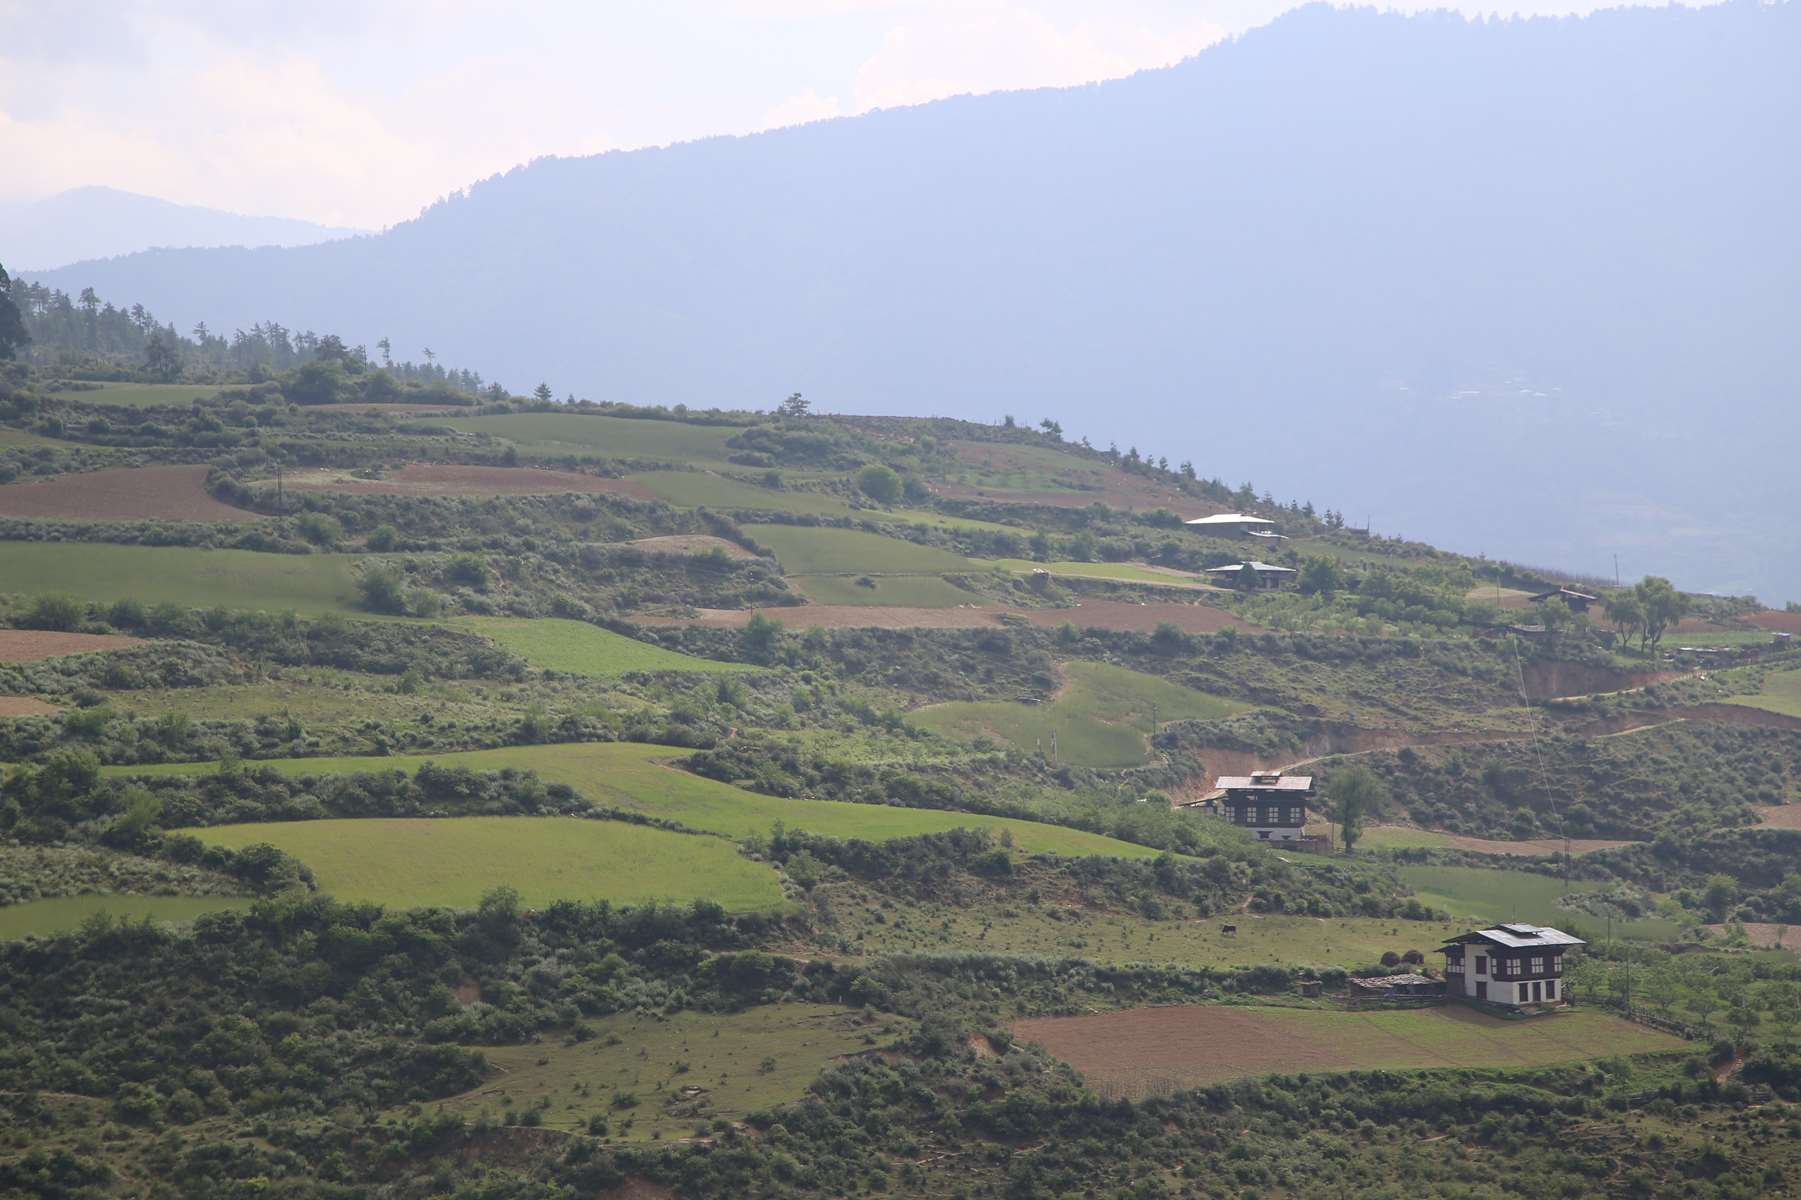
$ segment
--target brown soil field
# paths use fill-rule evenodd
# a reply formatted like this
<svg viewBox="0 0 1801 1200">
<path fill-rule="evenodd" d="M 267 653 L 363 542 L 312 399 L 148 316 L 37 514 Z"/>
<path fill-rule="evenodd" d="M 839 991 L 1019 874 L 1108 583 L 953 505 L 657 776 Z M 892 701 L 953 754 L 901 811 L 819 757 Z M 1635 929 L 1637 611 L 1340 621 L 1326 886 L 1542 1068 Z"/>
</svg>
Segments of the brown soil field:
<svg viewBox="0 0 1801 1200">
<path fill-rule="evenodd" d="M 105 635 L 14 629 L 0 629 L 0 662 L 33 662 L 60 656 L 122 649 L 144 644 L 142 639 L 119 635 Z"/>
<path fill-rule="evenodd" d="M 1801 613 L 1777 611 L 1772 610 L 1751 614 L 1748 619 L 1758 627 L 1774 632 L 1784 632 L 1801 635 Z"/>
<path fill-rule="evenodd" d="M 1744 927 L 1752 945 L 1758 947 L 1779 947 L 1793 951 L 1801 952 L 1801 925 L 1789 926 L 1770 923 L 1746 923 Z M 1717 935 L 1724 935 L 1727 931 L 1726 925 L 1707 925 L 1708 929 Z"/>
<path fill-rule="evenodd" d="M 1437 1008 L 1364 1012 L 1195 1005 L 1137 1009 L 1083 1016 L 1027 1019 L 1013 1025 L 1016 1039 L 1037 1042 L 1081 1071 L 1097 1089 L 1118 1094 L 1146 1094 L 1277 1072 L 1530 1065 L 1682 1046 L 1681 1040 L 1598 1013 L 1559 1014 L 1523 1022 L 1495 1017 L 1455 1003 Z"/>
<path fill-rule="evenodd" d="M 928 629 L 991 628 L 1004 616 L 1018 617 L 1038 626 L 1055 628 L 1064 624 L 1133 632 L 1152 632 L 1165 621 L 1191 633 L 1206 633 L 1228 628 L 1250 631 L 1257 628 L 1228 612 L 1208 606 L 1171 602 L 1140 604 L 1118 601 L 1097 601 L 1070 608 L 1042 609 L 1013 609 L 997 606 L 926 608 L 844 605 L 810 605 L 748 610 L 703 609 L 697 618 L 684 618 L 637 615 L 626 618 L 639 623 L 670 625 L 694 624 L 733 628 L 745 626 L 755 611 L 790 628 L 855 628 Z"/>
<path fill-rule="evenodd" d="M 756 557 L 752 552 L 737 544 L 726 539 L 709 535 L 692 534 L 688 535 L 661 535 L 633 540 L 626 544 L 639 549 L 657 553 L 680 554 L 702 554 L 717 549 L 735 559 L 752 559 Z"/>
<path fill-rule="evenodd" d="M 1761 815 L 1760 825 L 1764 827 L 1787 829 L 1801 829 L 1801 803 L 1764 807 L 1758 810 Z"/>
<path fill-rule="evenodd" d="M 0 485 L 0 516 L 43 519 L 106 520 L 244 521 L 260 519 L 260 515 L 219 502 L 203 489 L 208 468 L 202 464 L 110 469 L 60 476 L 45 481 Z"/>
<path fill-rule="evenodd" d="M 0 696 L 0 719 L 23 716 L 48 715 L 61 711 L 58 707 L 33 697 L 11 696 Z"/>
<path fill-rule="evenodd" d="M 573 492 L 620 495 L 653 500 L 655 495 L 638 483 L 580 473 L 532 468 L 516 468 L 453 464 L 408 464 L 375 481 L 327 473 L 290 479 L 285 486 L 292 490 L 331 491 L 352 494 L 450 495 L 529 495 Z"/>
</svg>

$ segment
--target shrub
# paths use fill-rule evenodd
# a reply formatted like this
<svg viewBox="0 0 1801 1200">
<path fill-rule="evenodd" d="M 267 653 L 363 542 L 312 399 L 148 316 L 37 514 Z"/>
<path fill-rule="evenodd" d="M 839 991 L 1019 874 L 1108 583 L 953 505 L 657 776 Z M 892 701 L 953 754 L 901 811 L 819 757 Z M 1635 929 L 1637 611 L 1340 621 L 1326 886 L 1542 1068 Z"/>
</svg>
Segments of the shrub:
<svg viewBox="0 0 1801 1200">
<path fill-rule="evenodd" d="M 63 595 L 45 595 L 37 598 L 23 616 L 21 624 L 29 628 L 58 631 L 67 631 L 76 629 L 86 617 L 86 606 L 84 602 L 74 597 Z"/>
<path fill-rule="evenodd" d="M 407 588 L 404 572 L 396 565 L 389 563 L 375 563 L 364 567 L 357 580 L 363 606 L 370 611 L 389 614 L 404 614 L 407 610 Z"/>
<path fill-rule="evenodd" d="M 342 525 L 334 518 L 327 514 L 315 512 L 308 512 L 299 517 L 297 523 L 298 530 L 306 540 L 316 545 L 328 547 L 334 545 L 343 537 L 344 531 Z"/>
<path fill-rule="evenodd" d="M 859 491 L 882 504 L 892 504 L 901 494 L 902 486 L 900 476 L 892 469 L 884 465 L 872 463 L 864 467 L 857 473 L 856 480 Z"/>
</svg>

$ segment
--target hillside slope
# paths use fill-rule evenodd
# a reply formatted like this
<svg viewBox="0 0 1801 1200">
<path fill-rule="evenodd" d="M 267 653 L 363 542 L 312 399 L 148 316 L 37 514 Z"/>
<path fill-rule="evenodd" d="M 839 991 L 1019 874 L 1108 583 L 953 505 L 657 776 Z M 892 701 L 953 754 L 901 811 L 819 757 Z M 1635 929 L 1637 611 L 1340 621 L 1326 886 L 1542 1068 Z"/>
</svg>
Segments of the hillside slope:
<svg viewBox="0 0 1801 1200">
<path fill-rule="evenodd" d="M 136 252 L 155 247 L 204 248 L 225 246 L 274 247 L 302 246 L 355 235 L 359 230 L 322 226 L 299 219 L 242 215 L 199 206 L 177 204 L 153 197 L 97 186 L 71 189 L 37 201 L 0 205 L 0 245 L 10 266 L 37 270 Z"/>
<path fill-rule="evenodd" d="M 1494 22 L 1307 8 L 1174 68 L 1097 86 L 967 98 L 757 135 L 521 167 L 376 238 L 289 250 L 160 251 L 47 275 L 55 285 L 137 297 L 178 322 L 246 323 L 279 307 L 291 325 L 335 328 L 354 341 L 460 345 L 489 375 L 607 398 L 699 405 L 764 403 L 796 389 L 840 411 L 1040 416 L 1325 504 L 1357 499 L 1380 529 L 1492 554 L 1604 571 L 1617 551 L 1626 574 L 1668 573 L 1690 588 L 1801 597 L 1801 536 L 1785 524 L 1782 473 L 1719 468 L 1752 437 L 1763 445 L 1801 434 L 1795 391 L 1801 348 L 1789 334 L 1801 309 L 1801 160 L 1776 151 L 1801 117 L 1801 14 L 1792 3 L 1616 12 L 1581 19 Z"/>
</svg>

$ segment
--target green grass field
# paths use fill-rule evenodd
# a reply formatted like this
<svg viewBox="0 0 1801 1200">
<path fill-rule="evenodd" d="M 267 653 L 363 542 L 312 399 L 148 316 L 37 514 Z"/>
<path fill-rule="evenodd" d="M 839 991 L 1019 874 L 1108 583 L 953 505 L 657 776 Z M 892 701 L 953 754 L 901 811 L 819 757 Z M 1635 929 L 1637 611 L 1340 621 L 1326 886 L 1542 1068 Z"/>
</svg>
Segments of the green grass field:
<svg viewBox="0 0 1801 1200">
<path fill-rule="evenodd" d="M 907 716 L 910 725 L 965 742 L 983 736 L 1025 752 L 1041 749 L 1048 755 L 1055 736 L 1058 761 L 1080 766 L 1113 767 L 1136 765 L 1148 761 L 1148 734 L 1163 721 L 1186 719 L 1216 719 L 1249 709 L 1249 705 L 1186 688 L 1152 676 L 1103 663 L 1073 662 L 1066 665 L 1067 687 L 1052 701 L 1036 704 L 1000 702 L 952 702 L 920 708 Z"/>
<path fill-rule="evenodd" d="M 542 619 L 469 617 L 451 620 L 452 625 L 486 636 L 538 667 L 597 678 L 611 678 L 634 672 L 677 671 L 733 672 L 756 670 L 752 665 L 709 660 L 672 651 L 576 620 L 552 618 Z"/>
<path fill-rule="evenodd" d="M 67 447 L 76 444 L 60 439 L 46 437 L 18 429 L 0 427 L 0 449 L 43 447 Z M 31 477 L 22 477 L 15 482 L 29 482 Z"/>
<path fill-rule="evenodd" d="M 735 427 L 694 425 L 673 421 L 614 417 L 573 413 L 519 413 L 502 415 L 432 419 L 429 426 L 448 426 L 465 432 L 484 433 L 514 442 L 521 452 L 540 456 L 667 460 L 673 462 L 723 464 L 731 452 L 724 443 L 741 430 Z"/>
<path fill-rule="evenodd" d="M 1317 968 L 1375 966 L 1384 952 L 1416 949 L 1430 956 L 1446 938 L 1468 930 L 1466 924 L 1363 918 L 1321 918 L 1240 913 L 1226 919 L 1237 926 L 1237 934 L 1222 933 L 1222 918 L 1151 920 L 1135 914 L 1099 911 L 1045 899 L 1031 906 L 977 907 L 920 900 L 896 909 L 880 909 L 878 899 L 858 894 L 855 888 L 839 886 L 829 892 L 839 935 L 849 941 L 853 954 L 871 956 L 959 951 L 1086 958 L 1107 963 L 1143 962 L 1226 967 L 1248 967 L 1273 962 Z"/>
<path fill-rule="evenodd" d="M 758 543 L 773 551 L 788 575 L 841 574 L 847 573 L 924 575 L 984 568 L 984 565 L 942 549 L 857 530 L 748 523 L 742 528 Z"/>
<path fill-rule="evenodd" d="M 1103 579 L 1215 590 L 1203 577 L 1182 572 L 1170 572 L 1154 570 L 1142 564 L 1130 563 L 1059 561 L 1053 562 L 1037 562 L 1025 559 L 998 559 L 993 563 L 1015 574 L 1030 574 L 1035 570 L 1043 570 L 1053 575 Z"/>
<path fill-rule="evenodd" d="M 155 896 L 116 894 L 109 895 L 87 894 L 0 906 L 0 940 L 11 940 L 30 935 L 48 935 L 75 930 L 96 913 L 105 913 L 118 920 L 142 921 L 147 918 L 157 923 L 182 923 L 207 913 L 249 906 L 249 898 L 212 896 Z"/>
<path fill-rule="evenodd" d="M 890 1044 L 912 1024 L 905 1019 L 813 1004 L 786 1003 L 724 1015 L 684 1011 L 668 1015 L 627 1014 L 585 1023 L 592 1036 L 578 1042 L 547 1042 L 479 1048 L 498 1074 L 473 1091 L 442 1101 L 438 1107 L 473 1118 L 485 1110 L 498 1116 L 538 1109 L 543 1127 L 565 1130 L 585 1129 L 591 1116 L 607 1120 L 609 1137 L 636 1140 L 690 1136 L 697 1122 L 741 1119 L 749 1113 L 800 1099 L 809 1084 L 838 1058 Z"/>
<path fill-rule="evenodd" d="M 807 514 L 850 515 L 850 505 L 837 497 L 815 492 L 767 488 L 725 476 L 697 471 L 670 470 L 631 474 L 627 479 L 647 487 L 660 498 L 675 506 L 771 511 Z"/>
<path fill-rule="evenodd" d="M 1274 1073 L 1366 1070 L 1520 1068 L 1683 1049 L 1687 1044 L 1678 1038 L 1598 1011 L 1563 1012 L 1524 1020 L 1497 1017 L 1461 1004 L 1422 1009 L 1354 1012 L 1301 1008 L 1192 1005 L 1026 1020 L 1014 1026 L 1016 1038 L 1042 1043 L 1051 1053 L 1070 1062 L 1104 1093 L 1144 1096 Z"/>
<path fill-rule="evenodd" d="M 937 575 L 804 575 L 789 577 L 789 582 L 796 587 L 810 600 L 818 604 L 945 608 L 984 603 L 984 597 L 958 587 Z M 869 579 L 869 586 L 858 581 L 863 578 Z"/>
<path fill-rule="evenodd" d="M 1730 703 L 1753 707 L 1790 716 L 1801 717 L 1801 670 L 1788 670 L 1767 675 L 1759 692 L 1755 694 L 1729 697 Z"/>
<path fill-rule="evenodd" d="M 75 390 L 52 392 L 55 398 L 93 404 L 107 404 L 136 407 L 175 406 L 187 407 L 197 400 L 211 400 L 222 388 L 216 385 L 177 384 L 103 383 L 98 390 Z"/>
<path fill-rule="evenodd" d="M 1744 646 L 1766 646 L 1772 642 L 1772 633 L 1762 630 L 1717 630 L 1680 633 L 1672 632 L 1666 635 L 1662 643 L 1661 652 L 1666 655 L 1680 647 L 1689 646 L 1704 648 L 1728 648 Z"/>
<path fill-rule="evenodd" d="M 357 611 L 353 566 L 356 556 L 332 554 L 302 555 L 97 543 L 0 542 L 0 590 L 29 594 L 66 593 L 93 601 L 107 602 L 129 597 L 147 604 L 170 602 L 197 608 L 221 607 L 309 613 Z"/>
<path fill-rule="evenodd" d="M 773 869 L 741 856 L 729 841 L 618 822 L 566 817 L 465 817 L 438 819 L 337 819 L 214 826 L 182 830 L 210 844 L 238 849 L 261 842 L 274 845 L 312 868 L 320 889 L 342 900 L 406 907 L 439 906 L 470 908 L 494 887 L 514 886 L 527 904 L 542 905 L 559 899 L 622 902 L 714 900 L 732 912 L 776 908 L 784 899 Z"/>
<path fill-rule="evenodd" d="M 1083 831 L 1026 820 L 946 811 L 766 796 L 685 772 L 659 762 L 683 753 L 671 747 L 626 743 L 579 743 L 425 755 L 342 757 L 266 760 L 255 763 L 295 776 L 402 769 L 412 771 L 425 762 L 474 770 L 531 769 L 547 781 L 567 784 L 591 801 L 676 821 L 691 828 L 733 837 L 768 833 L 775 823 L 832 837 L 883 840 L 957 828 L 981 828 L 1010 834 L 1016 847 L 1027 852 L 1136 858 L 1155 857 L 1156 850 Z M 102 768 L 108 775 L 205 773 L 217 769 L 212 762 Z"/>
<path fill-rule="evenodd" d="M 1560 879 L 1530 872 L 1445 866 L 1401 866 L 1397 872 L 1425 904 L 1449 912 L 1453 917 L 1491 923 L 1517 920 L 1553 926 L 1583 937 L 1599 938 L 1607 930 L 1606 918 L 1558 907 L 1556 900 L 1566 891 Z M 1659 917 L 1612 921 L 1613 936 L 1673 942 L 1682 933 L 1677 923 Z M 1594 890 L 1601 884 L 1572 880 L 1571 890 Z"/>
</svg>

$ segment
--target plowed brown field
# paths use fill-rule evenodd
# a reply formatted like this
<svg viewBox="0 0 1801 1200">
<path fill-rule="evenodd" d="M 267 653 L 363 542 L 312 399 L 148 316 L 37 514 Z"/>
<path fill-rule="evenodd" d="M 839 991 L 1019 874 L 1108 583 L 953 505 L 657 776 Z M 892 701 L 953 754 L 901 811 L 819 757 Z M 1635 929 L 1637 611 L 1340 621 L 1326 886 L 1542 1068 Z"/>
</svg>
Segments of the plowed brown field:
<svg viewBox="0 0 1801 1200">
<path fill-rule="evenodd" d="M 18 629 L 0 629 L 0 662 L 32 662 L 60 656 L 122 649 L 144 644 L 142 639 L 118 635 L 102 635 Z"/>
<path fill-rule="evenodd" d="M 61 711 L 58 707 L 33 697 L 11 696 L 0 696 L 0 719 L 24 716 L 47 715 Z"/>
<path fill-rule="evenodd" d="M 925 608 L 822 604 L 750 610 L 703 609 L 696 618 L 633 616 L 627 619 L 646 624 L 678 625 L 693 624 L 731 628 L 746 626 L 755 611 L 790 628 L 854 628 L 929 629 L 992 628 L 1006 615 L 1040 626 L 1055 628 L 1067 623 L 1080 627 L 1150 633 L 1166 621 L 1189 633 L 1207 633 L 1229 628 L 1249 631 L 1258 628 L 1225 611 L 1208 606 L 1173 603 L 1136 604 L 1118 601 L 1092 601 L 1073 608 L 1039 609 L 1011 609 L 999 606 Z"/>
<path fill-rule="evenodd" d="M 1037 1042 L 1081 1071 L 1097 1089 L 1117 1094 L 1143 1095 L 1275 1072 L 1536 1065 L 1683 1047 L 1680 1039 L 1597 1012 L 1562 1013 L 1522 1021 L 1497 1018 L 1460 1004 L 1423 1009 L 1352 1012 L 1316 1009 L 1255 1008 L 1197 1005 L 1138 1009 L 1084 1016 L 1028 1019 L 1014 1024 L 1015 1038 Z"/>
<path fill-rule="evenodd" d="M 655 494 L 638 483 L 577 472 L 455 464 L 408 464 L 377 480 L 361 479 L 343 475 L 321 474 L 290 479 L 285 485 L 292 490 L 328 491 L 355 494 L 450 495 L 522 495 L 570 493 L 612 494 L 652 500 Z"/>
<path fill-rule="evenodd" d="M 626 544 L 639 549 L 656 553 L 681 554 L 703 554 L 716 549 L 733 558 L 751 559 L 756 557 L 752 552 L 737 544 L 721 537 L 699 534 L 684 535 L 661 535 L 633 540 Z"/>
<path fill-rule="evenodd" d="M 1801 803 L 1763 807 L 1757 810 L 1761 817 L 1760 824 L 1766 827 L 1786 829 L 1801 829 Z"/>
<path fill-rule="evenodd" d="M 1801 612 L 1763 611 L 1749 615 L 1748 619 L 1760 627 L 1773 632 L 1784 632 L 1801 635 Z"/>
<path fill-rule="evenodd" d="M 0 516 L 41 519 L 108 520 L 244 521 L 259 519 L 257 514 L 225 504 L 213 498 L 203 487 L 208 468 L 202 464 L 109 469 L 61 476 L 43 481 L 0 485 Z"/>
</svg>

